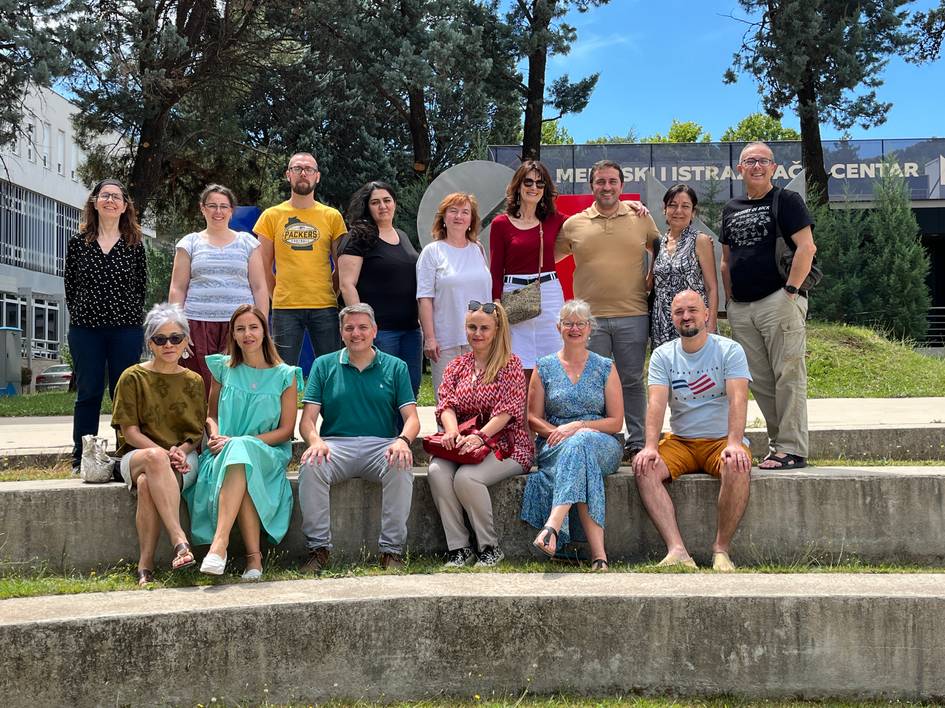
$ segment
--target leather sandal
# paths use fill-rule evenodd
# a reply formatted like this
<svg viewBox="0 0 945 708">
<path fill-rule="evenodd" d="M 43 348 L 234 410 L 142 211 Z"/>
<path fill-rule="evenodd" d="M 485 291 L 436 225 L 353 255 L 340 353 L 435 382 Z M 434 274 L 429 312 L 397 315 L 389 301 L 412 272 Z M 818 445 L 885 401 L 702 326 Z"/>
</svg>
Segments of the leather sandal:
<svg viewBox="0 0 945 708">
<path fill-rule="evenodd" d="M 532 545 L 544 554 L 550 558 L 554 557 L 557 547 L 558 532 L 555 528 L 548 526 L 544 526 Z M 553 534 L 556 548 L 550 550 L 547 548 Z"/>
<path fill-rule="evenodd" d="M 137 571 L 137 583 L 139 587 L 144 587 L 154 582 L 154 571 L 151 569 L 145 569 L 139 568 Z"/>
<path fill-rule="evenodd" d="M 186 542 L 178 543 L 174 548 L 174 557 L 171 565 L 173 570 L 179 570 L 194 565 L 196 561 L 192 550 L 190 544 Z"/>
<path fill-rule="evenodd" d="M 598 573 L 605 572 L 609 572 L 609 564 L 607 560 L 602 558 L 598 558 L 593 560 L 591 564 L 591 570 Z"/>
</svg>

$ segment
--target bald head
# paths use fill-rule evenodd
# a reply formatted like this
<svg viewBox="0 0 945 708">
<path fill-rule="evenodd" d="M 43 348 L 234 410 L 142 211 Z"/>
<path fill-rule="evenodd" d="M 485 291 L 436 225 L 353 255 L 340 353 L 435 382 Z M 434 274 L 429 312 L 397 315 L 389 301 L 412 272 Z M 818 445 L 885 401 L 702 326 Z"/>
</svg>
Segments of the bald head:
<svg viewBox="0 0 945 708">
<path fill-rule="evenodd" d="M 680 292 L 672 299 L 671 312 L 673 324 L 680 336 L 684 338 L 697 336 L 706 329 L 708 320 L 709 312 L 700 294 L 690 288 Z"/>
</svg>

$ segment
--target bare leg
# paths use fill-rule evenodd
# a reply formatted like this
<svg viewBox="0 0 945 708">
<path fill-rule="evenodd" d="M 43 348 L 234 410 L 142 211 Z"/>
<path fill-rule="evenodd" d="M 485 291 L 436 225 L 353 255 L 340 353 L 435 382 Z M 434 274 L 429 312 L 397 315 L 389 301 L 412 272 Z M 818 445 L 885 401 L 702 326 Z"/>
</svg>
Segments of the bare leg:
<svg viewBox="0 0 945 708">
<path fill-rule="evenodd" d="M 717 533 L 713 547 L 714 552 L 728 553 L 731 541 L 747 506 L 749 496 L 750 472 L 740 472 L 727 463 L 723 463 L 721 470 L 721 486 L 718 501 L 718 522 Z"/>
<path fill-rule="evenodd" d="M 146 448 L 137 452 L 131 460 L 131 474 L 137 485 L 140 476 L 147 476 L 146 487 L 154 508 L 169 536 L 172 546 L 182 543 L 186 543 L 187 539 L 180 524 L 180 491 L 177 478 L 172 469 L 166 451 L 160 448 Z"/>
<path fill-rule="evenodd" d="M 245 470 L 244 465 L 233 465 L 226 468 L 224 480 L 219 495 L 217 524 L 209 551 L 222 557 L 226 556 L 230 533 L 247 493 Z"/>
<path fill-rule="evenodd" d="M 247 562 L 247 569 L 257 569 L 262 570 L 262 555 L 260 550 L 261 540 L 261 526 L 257 511 L 250 495 L 246 493 L 240 506 L 237 519 L 246 550 Z"/>
<path fill-rule="evenodd" d="M 689 560 L 690 556 L 683 542 L 676 519 L 674 506 L 664 483 L 671 478 L 668 468 L 661 458 L 651 467 L 635 474 L 635 478 L 641 499 L 651 519 L 667 546 L 667 559 Z"/>
<path fill-rule="evenodd" d="M 591 561 L 601 559 L 606 561 L 607 557 L 604 542 L 604 529 L 594 521 L 588 512 L 587 503 L 578 503 L 577 507 L 582 526 L 588 541 L 591 551 Z"/>
<path fill-rule="evenodd" d="M 563 504 L 553 507 L 548 518 L 544 526 L 553 528 L 559 532 L 564 520 L 569 512 L 571 504 Z M 547 553 L 554 554 L 557 549 L 556 536 L 542 529 L 536 537 L 534 544 L 545 549 Z"/>
<path fill-rule="evenodd" d="M 161 531 L 160 520 L 149 491 L 146 477 L 142 474 L 137 481 L 138 495 L 137 499 L 136 522 L 140 552 L 138 564 L 138 570 L 154 570 L 154 555 Z"/>
</svg>

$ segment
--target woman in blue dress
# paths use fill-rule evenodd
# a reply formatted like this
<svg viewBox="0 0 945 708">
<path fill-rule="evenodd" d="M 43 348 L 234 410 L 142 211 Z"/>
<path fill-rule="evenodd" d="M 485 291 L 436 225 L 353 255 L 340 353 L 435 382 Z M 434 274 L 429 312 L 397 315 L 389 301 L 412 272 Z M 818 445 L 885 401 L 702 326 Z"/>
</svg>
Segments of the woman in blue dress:
<svg viewBox="0 0 945 708">
<path fill-rule="evenodd" d="M 297 413 L 297 391 L 302 389 L 302 370 L 282 362 L 271 339 L 265 317 L 257 307 L 248 304 L 237 307 L 230 320 L 229 355 L 216 354 L 205 357 L 212 376 L 208 420 L 209 445 L 201 455 L 197 482 L 184 494 L 190 511 L 192 540 L 197 544 L 210 544 L 210 549 L 201 566 L 201 572 L 222 576 L 226 564 L 229 536 L 234 522 L 238 522 L 246 550 L 247 566 L 242 578 L 256 581 L 262 576 L 261 532 L 265 531 L 270 543 L 278 544 L 287 532 L 294 498 L 286 476 Z"/>
<path fill-rule="evenodd" d="M 604 477 L 616 471 L 622 458 L 622 447 L 616 436 L 623 426 L 623 405 L 621 384 L 612 361 L 588 350 L 587 345 L 594 323 L 588 303 L 576 299 L 567 301 L 560 311 L 557 326 L 564 342 L 559 352 L 540 358 L 529 384 L 528 413 L 530 427 L 537 435 L 536 447 L 538 472 L 528 476 L 522 506 L 521 519 L 541 530 L 532 545 L 550 557 L 571 540 L 586 540 L 590 546 L 593 571 L 603 572 L 608 569 L 603 530 L 605 510 Z"/>
</svg>

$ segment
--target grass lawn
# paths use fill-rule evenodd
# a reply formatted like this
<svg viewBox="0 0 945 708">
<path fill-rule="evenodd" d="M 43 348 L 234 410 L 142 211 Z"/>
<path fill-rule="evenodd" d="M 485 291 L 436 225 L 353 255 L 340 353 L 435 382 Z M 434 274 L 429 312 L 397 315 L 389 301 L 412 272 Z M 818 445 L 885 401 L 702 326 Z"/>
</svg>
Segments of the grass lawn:
<svg viewBox="0 0 945 708">
<path fill-rule="evenodd" d="M 855 398 L 928 397 L 941 396 L 945 390 L 945 359 L 922 355 L 903 343 L 886 339 L 866 328 L 816 322 L 808 324 L 808 369 L 810 398 Z M 72 415 L 75 394 L 67 392 L 46 392 L 22 396 L 0 397 L 0 417 Z M 422 406 L 433 406 L 433 392 L 430 375 L 424 374 L 417 403 Z M 102 413 L 111 413 L 110 402 L 105 396 Z M 723 320 L 720 327 L 728 335 L 727 323 Z"/>
<path fill-rule="evenodd" d="M 466 698 L 438 698 L 419 701 L 388 703 L 377 703 L 365 701 L 330 701 L 317 704 L 322 708 L 374 708 L 381 705 L 390 708 L 652 708 L 742 708 L 753 707 L 776 708 L 870 708 L 884 706 L 920 707 L 935 705 L 930 703 L 867 701 L 851 701 L 821 700 L 815 701 L 746 699 L 725 697 L 708 699 L 692 698 L 669 698 L 633 696 L 582 697 L 561 695 L 541 697 L 524 694 L 517 697 L 499 698 L 477 695 Z M 313 703 L 277 704 L 267 702 L 259 705 L 268 708 L 312 708 Z M 226 708 L 232 704 L 210 700 L 200 704 L 198 708 Z M 249 708 L 250 704 L 238 704 L 244 708 Z"/>
</svg>

